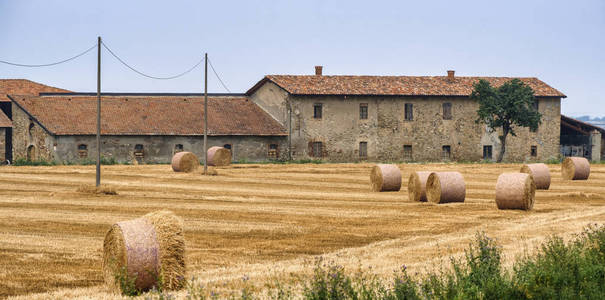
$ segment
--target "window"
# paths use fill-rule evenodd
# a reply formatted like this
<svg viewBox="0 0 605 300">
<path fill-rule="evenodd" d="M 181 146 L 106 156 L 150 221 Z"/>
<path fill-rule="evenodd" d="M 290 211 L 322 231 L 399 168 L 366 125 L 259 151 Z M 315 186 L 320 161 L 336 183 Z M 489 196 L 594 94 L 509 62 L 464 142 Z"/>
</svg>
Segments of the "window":
<svg viewBox="0 0 605 300">
<path fill-rule="evenodd" d="M 368 117 L 368 104 L 366 103 L 361 103 L 360 106 L 360 119 L 367 119 Z"/>
<path fill-rule="evenodd" d="M 322 104 L 320 103 L 315 103 L 314 106 L 314 118 L 317 119 L 321 119 L 322 117 Z"/>
<path fill-rule="evenodd" d="M 406 103 L 405 106 L 405 120 L 411 121 L 412 119 L 413 121 L 413 104 L 410 103 Z"/>
<path fill-rule="evenodd" d="M 532 157 L 537 157 L 537 146 L 531 146 L 531 148 L 530 153 Z"/>
<path fill-rule="evenodd" d="M 534 99 L 533 105 L 533 109 L 537 111 L 539 111 L 539 103 L 538 99 Z"/>
<path fill-rule="evenodd" d="M 269 144 L 268 151 L 268 158 L 272 158 L 277 159 L 279 156 L 278 144 Z"/>
<path fill-rule="evenodd" d="M 178 153 L 184 151 L 184 148 L 182 144 L 176 144 L 174 149 L 174 153 Z"/>
<path fill-rule="evenodd" d="M 321 142 L 311 142 L 310 145 L 310 156 L 315 157 L 322 157 L 323 155 L 323 143 Z"/>
<path fill-rule="evenodd" d="M 30 123 L 28 129 L 28 134 L 30 139 L 32 139 L 33 135 L 34 125 L 34 123 Z"/>
<path fill-rule="evenodd" d="M 88 157 L 88 153 L 87 146 L 86 144 L 81 144 L 79 145 L 78 146 L 78 154 L 79 158 L 86 158 Z"/>
<path fill-rule="evenodd" d="M 404 160 L 412 160 L 412 145 L 404 145 L 403 148 L 403 156 Z"/>
<path fill-rule="evenodd" d="M 232 148 L 232 145 L 230 144 L 226 144 L 222 147 L 229 150 L 233 149 Z"/>
<path fill-rule="evenodd" d="M 491 160 L 492 158 L 492 145 L 484 145 L 483 148 L 483 159 L 486 160 Z"/>
<path fill-rule="evenodd" d="M 137 144 L 135 145 L 134 154 L 135 158 L 142 158 L 144 155 L 144 148 L 142 144 Z"/>
<path fill-rule="evenodd" d="M 363 158 L 367 157 L 367 142 L 360 142 L 359 145 L 359 156 Z"/>
<path fill-rule="evenodd" d="M 442 159 L 445 160 L 449 160 L 451 157 L 451 149 L 450 145 L 446 145 L 442 146 Z"/>
<path fill-rule="evenodd" d="M 443 103 L 443 119 L 448 120 L 452 119 L 452 104 L 450 103 Z"/>
</svg>

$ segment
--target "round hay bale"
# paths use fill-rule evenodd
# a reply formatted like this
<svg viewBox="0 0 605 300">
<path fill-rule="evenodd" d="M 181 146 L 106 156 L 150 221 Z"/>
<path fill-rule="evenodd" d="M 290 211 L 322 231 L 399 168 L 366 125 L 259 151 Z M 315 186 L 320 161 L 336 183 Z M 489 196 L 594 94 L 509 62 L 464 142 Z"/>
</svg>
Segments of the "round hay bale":
<svg viewBox="0 0 605 300">
<path fill-rule="evenodd" d="M 584 180 L 588 179 L 590 172 L 590 164 L 587 158 L 581 157 L 566 157 L 562 164 L 562 176 L 564 180 Z"/>
<path fill-rule="evenodd" d="M 401 172 L 398 166 L 393 164 L 378 164 L 372 168 L 370 176 L 370 181 L 372 190 L 376 192 L 389 191 L 400 191 L 402 179 Z"/>
<path fill-rule="evenodd" d="M 542 163 L 537 163 L 533 164 L 527 164 L 522 167 L 520 171 L 522 173 L 526 173 L 532 175 L 537 189 L 548 190 L 550 185 L 551 179 L 549 169 L 547 165 Z"/>
<path fill-rule="evenodd" d="M 465 198 L 465 183 L 462 174 L 458 172 L 433 172 L 428 177 L 426 185 L 426 190 L 427 200 L 431 202 L 438 203 L 464 202 Z"/>
<path fill-rule="evenodd" d="M 413 201 L 418 201 L 425 202 L 427 201 L 426 192 L 426 186 L 427 180 L 429 176 L 432 172 L 428 171 L 417 171 L 419 172 L 414 172 L 410 175 L 408 183 L 408 191 L 409 199 Z"/>
<path fill-rule="evenodd" d="M 208 161 L 208 165 L 213 166 L 226 166 L 230 165 L 231 161 L 231 151 L 225 148 L 216 146 L 213 146 L 208 149 L 207 153 Z"/>
<path fill-rule="evenodd" d="M 194 171 L 198 168 L 200 164 L 198 159 L 196 155 L 190 152 L 177 152 L 173 157 L 171 162 L 173 171 L 178 172 L 190 172 Z"/>
<path fill-rule="evenodd" d="M 113 290 L 122 293 L 132 293 L 136 291 L 145 292 L 158 285 L 160 278 L 163 285 L 161 289 L 174 290 L 182 288 L 185 282 L 185 271 L 183 225 L 183 221 L 170 211 L 156 211 L 139 218 L 114 224 L 106 234 L 103 246 L 103 273 L 106 284 Z"/>
<path fill-rule="evenodd" d="M 498 178 L 496 186 L 496 204 L 499 209 L 511 209 L 532 210 L 535 200 L 535 194 L 536 186 L 532 175 L 527 173 L 503 173 Z"/>
</svg>

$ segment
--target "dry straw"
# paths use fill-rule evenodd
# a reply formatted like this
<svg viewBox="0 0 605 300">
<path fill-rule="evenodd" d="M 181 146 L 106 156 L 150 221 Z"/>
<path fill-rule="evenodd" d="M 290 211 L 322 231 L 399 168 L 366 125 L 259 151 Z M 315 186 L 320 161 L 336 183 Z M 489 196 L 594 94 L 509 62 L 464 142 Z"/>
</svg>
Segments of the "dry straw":
<svg viewBox="0 0 605 300">
<path fill-rule="evenodd" d="M 408 183 L 408 191 L 409 199 L 415 201 L 427 202 L 426 189 L 426 185 L 429 175 L 433 172 L 427 171 L 417 171 L 419 172 L 414 172 L 410 175 Z"/>
<path fill-rule="evenodd" d="M 436 203 L 464 202 L 466 192 L 464 179 L 461 173 L 457 172 L 433 172 L 428 177 L 426 185 L 426 192 L 428 201 Z"/>
<path fill-rule="evenodd" d="M 179 152 L 174 155 L 171 162 L 173 171 L 178 172 L 191 172 L 196 171 L 200 164 L 198 159 L 196 155 L 190 152 Z"/>
<path fill-rule="evenodd" d="M 78 187 L 76 191 L 80 193 L 83 193 L 97 195 L 118 195 L 117 191 L 114 187 L 110 187 L 105 185 L 98 186 L 86 185 L 82 185 Z"/>
<path fill-rule="evenodd" d="M 537 189 L 548 190 L 551 182 L 551 178 L 549 169 L 547 165 L 542 163 L 538 163 L 534 164 L 527 164 L 522 167 L 520 171 L 522 173 L 526 173 L 532 175 Z"/>
<path fill-rule="evenodd" d="M 208 165 L 213 166 L 226 166 L 230 165 L 231 161 L 231 151 L 227 149 L 222 147 L 214 146 L 215 147 L 210 147 L 207 152 L 208 161 Z"/>
<path fill-rule="evenodd" d="M 398 166 L 393 164 L 378 164 L 372 168 L 370 176 L 370 181 L 372 190 L 376 192 L 391 191 L 400 191 L 402 179 L 401 172 Z"/>
<path fill-rule="evenodd" d="M 499 209 L 512 209 L 531 210 L 533 207 L 535 199 L 535 194 L 536 186 L 532 175 L 527 173 L 503 173 L 498 178 L 496 186 L 496 204 Z"/>
<path fill-rule="evenodd" d="M 157 211 L 136 219 L 115 223 L 105 236 L 103 258 L 103 270 L 105 282 L 112 290 L 127 293 L 124 288 L 131 288 L 137 291 L 147 291 L 155 286 L 162 289 L 173 290 L 182 288 L 185 282 L 185 268 L 184 251 L 185 247 L 183 233 L 183 221 L 173 213 L 169 211 Z M 124 286 L 129 281 L 133 281 L 133 287 Z"/>
<path fill-rule="evenodd" d="M 582 157 L 566 157 L 562 164 L 562 178 L 565 180 L 584 180 L 588 179 L 590 172 L 590 163 L 586 158 Z"/>
</svg>

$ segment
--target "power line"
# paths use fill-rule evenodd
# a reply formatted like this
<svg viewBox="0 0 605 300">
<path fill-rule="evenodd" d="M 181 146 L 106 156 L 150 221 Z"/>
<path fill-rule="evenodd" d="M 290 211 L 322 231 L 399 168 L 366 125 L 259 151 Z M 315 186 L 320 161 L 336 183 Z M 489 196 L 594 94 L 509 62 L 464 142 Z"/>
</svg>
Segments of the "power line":
<svg viewBox="0 0 605 300">
<path fill-rule="evenodd" d="M 212 70 L 213 70 L 213 72 L 219 81 L 226 90 L 230 93 L 231 93 L 231 92 L 224 83 L 220 77 L 217 73 L 211 62 L 212 61 L 208 59 L 208 61 Z"/>
<path fill-rule="evenodd" d="M 187 70 L 183 72 L 173 76 L 163 77 L 154 76 L 146 74 L 140 71 L 129 65 L 112 51 L 105 43 L 106 42 L 102 42 L 103 47 L 108 50 L 109 53 L 125 66 L 142 76 L 147 77 L 152 79 L 165 80 L 174 79 L 182 76 L 185 75 L 193 70 L 198 66 L 204 61 L 204 57 L 193 66 Z"/>
<path fill-rule="evenodd" d="M 14 66 L 25 67 L 45 67 L 52 66 L 64 63 L 75 59 L 89 52 L 98 46 L 96 44 L 91 47 L 83 52 L 72 57 L 67 59 L 52 63 L 44 64 L 22 64 L 10 62 L 2 60 L 0 60 L 0 63 L 2 63 Z"/>
</svg>

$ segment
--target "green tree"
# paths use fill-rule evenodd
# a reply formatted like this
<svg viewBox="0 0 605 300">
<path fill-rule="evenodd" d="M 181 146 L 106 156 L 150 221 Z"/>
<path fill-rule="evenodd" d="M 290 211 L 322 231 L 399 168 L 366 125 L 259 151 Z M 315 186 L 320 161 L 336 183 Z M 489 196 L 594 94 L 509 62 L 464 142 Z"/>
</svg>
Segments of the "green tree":
<svg viewBox="0 0 605 300">
<path fill-rule="evenodd" d="M 516 127 L 528 127 L 532 130 L 536 130 L 541 122 L 541 115 L 534 107 L 535 99 L 533 89 L 518 79 L 513 79 L 498 87 L 492 87 L 488 81 L 482 80 L 474 84 L 474 89 L 470 97 L 478 102 L 480 106 L 477 112 L 478 116 L 476 123 L 486 124 L 491 132 L 501 129 L 502 133 L 499 137 L 501 144 L 501 148 L 498 156 L 497 161 L 501 162 L 506 150 L 506 140 L 508 135 L 516 136 Z"/>
</svg>

